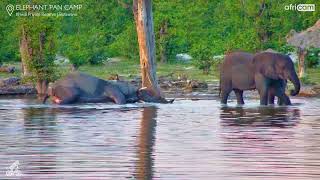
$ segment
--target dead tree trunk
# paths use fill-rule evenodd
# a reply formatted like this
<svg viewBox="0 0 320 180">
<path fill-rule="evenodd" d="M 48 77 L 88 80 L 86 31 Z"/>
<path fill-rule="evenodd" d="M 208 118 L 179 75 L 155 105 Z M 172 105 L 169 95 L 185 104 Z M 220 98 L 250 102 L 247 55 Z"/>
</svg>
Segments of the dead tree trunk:
<svg viewBox="0 0 320 180">
<path fill-rule="evenodd" d="M 22 27 L 22 32 L 20 42 L 20 49 L 21 61 L 22 75 L 25 77 L 30 76 L 31 74 L 28 64 L 28 63 L 32 58 L 32 54 L 31 41 L 24 27 Z"/>
<path fill-rule="evenodd" d="M 298 72 L 299 78 L 303 77 L 305 73 L 305 57 L 307 53 L 308 52 L 304 49 L 300 48 L 298 48 Z"/>
<path fill-rule="evenodd" d="M 39 98 L 41 99 L 45 97 L 46 96 L 49 83 L 48 80 L 44 79 L 38 79 L 36 83 L 36 87 L 38 95 Z M 44 63 L 44 48 L 46 41 L 46 34 L 45 32 L 41 32 L 39 35 L 39 63 L 42 64 Z"/>
<path fill-rule="evenodd" d="M 153 96 L 158 97 L 162 97 L 156 74 L 156 69 L 155 46 L 155 39 L 153 23 L 152 10 L 152 4 L 151 0 L 133 0 L 133 11 L 136 25 L 138 40 L 140 56 L 140 60 L 142 80 L 142 88 L 146 88 Z"/>
</svg>

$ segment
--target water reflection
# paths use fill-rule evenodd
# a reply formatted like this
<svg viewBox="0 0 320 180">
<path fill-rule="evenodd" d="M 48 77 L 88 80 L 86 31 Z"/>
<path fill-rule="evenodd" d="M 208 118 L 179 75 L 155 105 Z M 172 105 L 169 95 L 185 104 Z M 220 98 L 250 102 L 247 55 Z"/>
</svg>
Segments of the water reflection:
<svg viewBox="0 0 320 180">
<path fill-rule="evenodd" d="M 221 107 L 220 112 L 220 118 L 223 125 L 232 126 L 243 126 L 247 125 L 254 126 L 267 126 L 288 127 L 295 126 L 298 122 L 300 118 L 300 111 L 298 108 L 286 107 L 287 106 L 279 107 L 265 107 L 247 108 L 240 106 L 234 107 L 230 107 L 224 106 L 226 107 Z"/>
<path fill-rule="evenodd" d="M 237 167 L 230 172 L 234 176 L 250 179 L 249 176 L 253 179 L 265 179 L 266 176 L 270 179 L 305 179 L 305 177 L 312 175 L 314 171 L 319 168 L 311 166 L 306 169 L 304 169 L 307 164 L 317 163 L 317 160 L 310 159 L 305 153 L 306 149 L 312 149 L 313 153 L 318 153 L 319 151 L 309 144 L 316 140 L 300 130 L 306 128 L 300 124 L 301 118 L 300 110 L 296 107 L 275 107 L 258 107 L 254 108 L 238 107 L 222 107 L 220 115 L 222 128 L 220 136 L 223 141 L 222 145 L 223 159 L 229 162 L 225 165 L 230 169 Z"/>
<path fill-rule="evenodd" d="M 100 104 L 87 104 L 64 106 L 44 105 L 19 98 L 20 99 L 0 99 L 0 175 L 0 179 L 10 179 L 1 174 L 16 160 L 20 160 L 20 169 L 24 175 L 21 179 L 169 179 L 238 179 L 287 179 L 319 179 L 320 175 L 320 118 L 320 99 L 294 99 L 300 104 L 290 107 L 259 107 L 259 101 L 252 100 L 242 107 L 221 107 L 219 101 L 207 100 L 195 101 L 179 100 L 172 104 L 141 104 L 137 105 L 133 104 L 123 106 Z"/>
<path fill-rule="evenodd" d="M 47 174 L 54 173 L 57 165 L 56 160 L 57 157 L 53 153 L 56 148 L 57 150 L 59 138 L 58 137 L 59 133 L 57 129 L 56 116 L 56 109 L 34 108 L 27 108 L 22 110 L 24 122 L 24 138 L 25 146 L 26 150 L 24 153 L 25 157 L 35 157 L 22 159 L 23 165 L 22 169 L 28 169 L 23 173 L 31 175 L 32 174 Z"/>
<path fill-rule="evenodd" d="M 142 109 L 142 116 L 140 124 L 138 140 L 137 141 L 137 147 L 138 145 L 137 154 L 138 158 L 134 177 L 137 179 L 142 180 L 149 179 L 153 179 L 153 148 L 155 140 L 156 125 L 156 121 L 157 111 L 156 107 L 147 107 Z"/>
</svg>

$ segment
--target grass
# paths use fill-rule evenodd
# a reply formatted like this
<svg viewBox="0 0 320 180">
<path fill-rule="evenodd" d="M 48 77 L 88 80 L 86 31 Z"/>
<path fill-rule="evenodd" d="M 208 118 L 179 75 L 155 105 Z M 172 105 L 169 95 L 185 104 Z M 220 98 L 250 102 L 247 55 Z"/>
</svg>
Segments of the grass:
<svg viewBox="0 0 320 180">
<path fill-rule="evenodd" d="M 107 79 L 111 76 L 117 74 L 127 80 L 131 79 L 134 77 L 140 76 L 140 65 L 138 59 L 137 61 L 122 59 L 115 58 L 115 59 L 111 61 L 104 64 L 98 65 L 84 65 L 79 68 L 79 71 L 96 76 L 103 79 Z M 204 74 L 201 70 L 190 64 L 172 63 L 165 63 L 167 64 L 157 63 L 157 76 L 163 76 L 167 75 L 172 74 L 174 78 L 184 77 L 195 80 L 211 82 L 209 81 L 215 81 L 219 78 L 217 68 L 213 68 L 208 75 Z M 0 73 L 0 78 L 6 78 L 14 76 L 17 77 L 21 76 L 21 64 L 19 63 L 4 64 L 10 66 L 15 66 L 17 71 L 13 74 L 4 73 Z M 66 75 L 70 71 L 68 66 L 60 66 L 59 69 L 59 74 L 62 76 Z"/>
<path fill-rule="evenodd" d="M 310 81 L 316 84 L 320 84 L 320 68 L 311 68 L 313 69 L 307 69 L 306 71 L 306 75 L 307 73 L 309 80 L 310 78 Z"/>
<path fill-rule="evenodd" d="M 79 71 L 86 73 L 105 79 L 115 74 L 117 74 L 127 80 L 134 78 L 132 77 L 140 76 L 140 65 L 138 60 L 135 61 L 116 58 L 111 61 L 101 65 L 84 65 L 79 68 Z M 217 67 L 212 67 L 212 69 L 208 75 L 203 74 L 202 70 L 200 70 L 191 64 L 171 63 L 161 64 L 163 63 L 157 63 L 157 75 L 160 76 L 168 75 L 173 73 L 173 78 L 184 77 L 190 79 L 209 82 L 216 81 L 219 79 L 219 71 Z M 320 68 L 310 68 L 306 70 L 308 79 L 312 82 L 316 84 L 320 84 Z M 17 70 L 14 74 L 0 73 L 0 78 L 5 78 L 14 76 L 19 77 L 21 74 L 21 67 L 20 63 L 11 63 L 10 66 L 15 66 Z M 70 72 L 69 67 L 65 66 L 61 66 L 60 73 L 62 76 Z"/>
<path fill-rule="evenodd" d="M 11 63 L 9 64 L 2 64 L 5 66 L 13 66 L 17 69 L 16 70 L 13 74 L 9 73 L 0 72 L 0 78 L 16 77 L 20 77 L 21 75 L 21 64 L 19 63 Z"/>
<path fill-rule="evenodd" d="M 114 62 L 107 62 L 107 64 L 94 66 L 90 65 L 85 65 L 80 67 L 79 70 L 86 73 L 97 76 L 101 78 L 106 79 L 112 75 L 117 74 L 125 78 L 125 79 L 129 79 L 136 76 L 140 76 L 140 66 L 139 61 L 125 60 Z M 203 74 L 201 70 L 198 69 L 192 65 L 188 64 L 172 63 L 163 64 L 158 62 L 157 67 L 157 76 L 164 76 L 173 73 L 174 78 L 182 77 L 186 77 L 189 79 L 204 81 L 213 81 L 218 79 L 217 72 L 216 70 L 212 70 L 208 75 Z"/>
</svg>

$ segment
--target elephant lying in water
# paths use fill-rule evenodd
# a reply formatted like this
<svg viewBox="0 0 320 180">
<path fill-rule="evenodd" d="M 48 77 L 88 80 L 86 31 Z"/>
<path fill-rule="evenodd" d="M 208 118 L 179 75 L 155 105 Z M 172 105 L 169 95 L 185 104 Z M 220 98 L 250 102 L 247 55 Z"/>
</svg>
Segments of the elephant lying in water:
<svg viewBox="0 0 320 180">
<path fill-rule="evenodd" d="M 120 81 L 109 81 L 103 80 L 93 76 L 78 72 L 75 72 L 68 75 L 64 78 L 56 82 L 48 88 L 48 94 L 43 100 L 44 104 L 49 97 L 51 97 L 53 103 L 60 104 L 83 103 L 113 102 L 117 104 L 133 103 L 140 101 L 150 102 L 165 103 L 172 103 L 162 98 L 153 97 L 147 90 L 142 88 L 140 89 L 126 82 Z"/>
</svg>

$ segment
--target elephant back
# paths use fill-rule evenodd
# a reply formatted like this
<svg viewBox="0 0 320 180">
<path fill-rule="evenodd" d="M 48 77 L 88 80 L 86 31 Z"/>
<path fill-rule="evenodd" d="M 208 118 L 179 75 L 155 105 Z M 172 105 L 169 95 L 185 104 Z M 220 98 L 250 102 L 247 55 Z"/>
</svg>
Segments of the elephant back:
<svg viewBox="0 0 320 180">
<path fill-rule="evenodd" d="M 104 85 L 105 86 L 107 82 L 106 81 L 83 73 L 77 72 L 76 72 L 68 75 L 65 80 L 68 83 L 72 86 L 73 86 L 79 89 L 88 96 L 95 96 L 103 93 L 104 89 Z"/>
<path fill-rule="evenodd" d="M 127 97 L 136 96 L 138 89 L 138 88 L 132 85 L 128 82 L 122 81 L 107 81 L 113 84 L 113 86 L 115 86 Z"/>
</svg>

